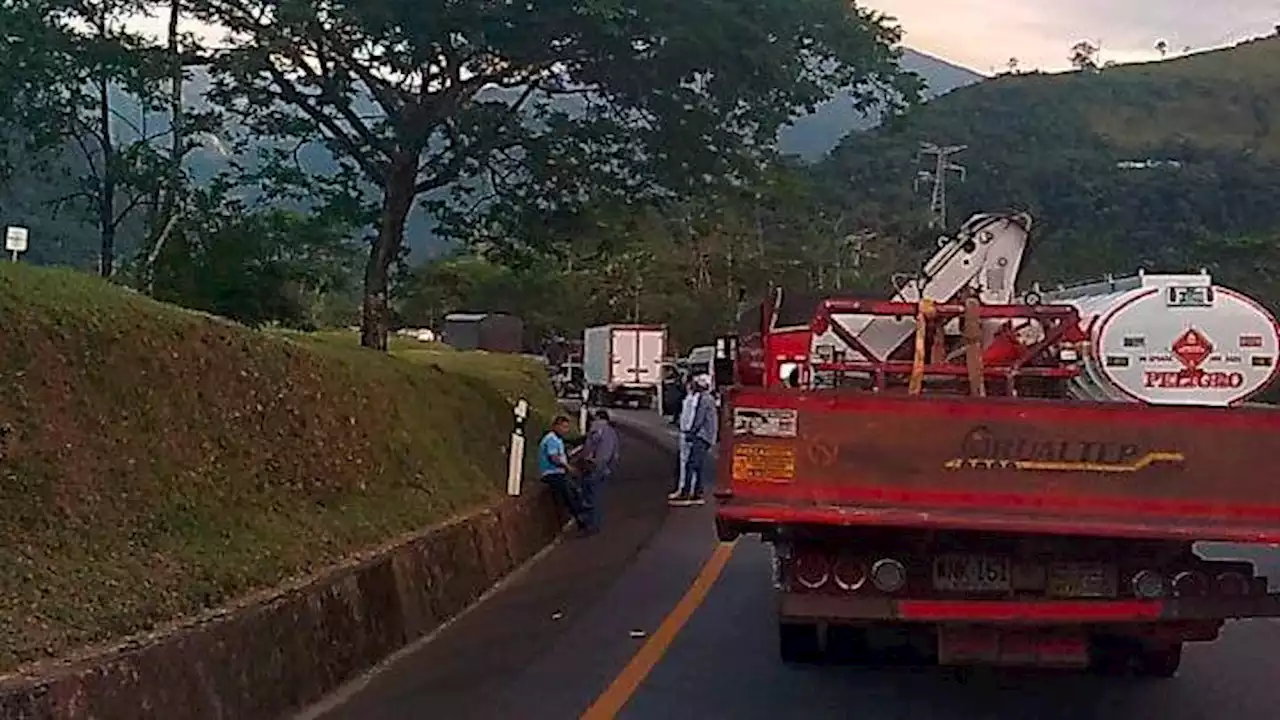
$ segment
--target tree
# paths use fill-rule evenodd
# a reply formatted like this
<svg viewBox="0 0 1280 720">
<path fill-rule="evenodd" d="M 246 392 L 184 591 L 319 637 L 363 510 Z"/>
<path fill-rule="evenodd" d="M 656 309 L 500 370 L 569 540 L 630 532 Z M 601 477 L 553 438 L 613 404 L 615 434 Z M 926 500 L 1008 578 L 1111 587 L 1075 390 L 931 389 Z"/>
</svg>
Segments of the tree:
<svg viewBox="0 0 1280 720">
<path fill-rule="evenodd" d="M 197 15 L 231 30 L 237 41 L 214 65 L 220 101 L 240 114 L 254 132 L 298 142 L 319 141 L 336 157 L 342 169 L 325 180 L 351 190 L 376 207 L 376 232 L 365 267 L 361 341 L 367 347 L 386 348 L 389 270 L 401 247 L 406 218 L 417 200 L 450 188 L 471 190 L 478 208 L 491 196 L 509 194 L 544 210 L 580 188 L 523 183 L 529 172 L 562 161 L 560 181 L 589 166 L 599 178 L 629 188 L 685 186 L 740 174 L 771 143 L 776 129 L 799 109 L 813 107 L 841 87 L 855 87 L 855 109 L 916 98 L 920 86 L 896 67 L 898 32 L 879 15 L 838 0 L 767 0 L 743 5 L 671 3 L 662 0 L 510 3 L 370 0 L 339 4 L 326 0 L 192 0 Z M 538 194 L 551 187 L 556 198 Z"/>
<path fill-rule="evenodd" d="M 252 208 L 225 195 L 226 187 L 218 183 L 194 194 L 187 213 L 172 226 L 171 238 L 155 259 L 154 295 L 160 299 L 217 314 L 254 326 L 273 323 L 310 330 L 317 324 L 317 308 L 328 298 L 345 294 L 356 278 L 352 270 L 358 255 L 348 220 L 332 210 L 306 214 L 273 208 Z"/>
<path fill-rule="evenodd" d="M 99 273 L 109 277 L 117 270 L 118 239 L 123 229 L 139 223 L 138 212 L 150 208 L 148 224 L 162 225 L 167 222 L 159 206 L 172 206 L 182 189 L 181 160 L 191 148 L 183 131 L 211 121 L 209 115 L 184 115 L 180 112 L 182 60 L 177 56 L 176 18 L 180 7 L 172 0 L 169 51 L 127 28 L 128 20 L 150 8 L 148 0 L 11 0 L 13 8 L 22 8 L 27 19 L 22 42 L 40 58 L 44 85 L 25 93 L 40 100 L 21 118 L 21 126 L 37 134 L 37 147 L 48 154 L 48 164 L 68 177 L 72 189 L 50 202 L 55 215 L 66 210 L 84 211 L 99 233 Z M 167 101 L 160 88 L 167 79 L 171 86 Z M 29 85 L 33 79 L 29 72 L 19 80 Z M 161 145 L 169 136 L 168 153 Z"/>
<path fill-rule="evenodd" d="M 1162 58 L 1166 57 L 1169 51 L 1169 45 L 1167 41 L 1162 38 L 1155 43 L 1155 50 L 1159 53 Z"/>
<path fill-rule="evenodd" d="M 1069 60 L 1075 69 L 1081 71 L 1093 71 L 1098 69 L 1098 65 L 1097 58 L 1100 48 L 1089 40 L 1082 40 L 1073 45 L 1070 52 Z"/>
<path fill-rule="evenodd" d="M 52 4 L 30 0 L 0 0 L 0 66 L 0 119 L 0 181 L 7 180 L 18 159 L 38 152 L 57 143 L 61 137 L 55 115 L 63 101 L 59 89 L 69 69 L 68 58 L 61 51 L 60 36 L 52 30 L 57 10 Z"/>
</svg>

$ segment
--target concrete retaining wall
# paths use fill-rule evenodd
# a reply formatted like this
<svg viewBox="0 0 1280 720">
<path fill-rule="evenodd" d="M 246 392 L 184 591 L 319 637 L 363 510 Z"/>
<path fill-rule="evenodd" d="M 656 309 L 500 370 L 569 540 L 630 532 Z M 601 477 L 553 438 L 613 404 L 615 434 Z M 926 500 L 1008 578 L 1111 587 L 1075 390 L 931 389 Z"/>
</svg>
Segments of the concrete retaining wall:
<svg viewBox="0 0 1280 720">
<path fill-rule="evenodd" d="M 335 570 L 296 589 L 279 592 L 244 607 L 71 664 L 53 668 L 35 677 L 13 678 L 0 682 L 0 718 L 7 720 L 188 720 L 273 720 L 312 703 L 406 645 L 424 636 L 468 607 L 496 583 L 554 540 L 566 520 L 537 481 L 526 484 L 526 495 L 425 532 L 364 561 Z"/>
</svg>

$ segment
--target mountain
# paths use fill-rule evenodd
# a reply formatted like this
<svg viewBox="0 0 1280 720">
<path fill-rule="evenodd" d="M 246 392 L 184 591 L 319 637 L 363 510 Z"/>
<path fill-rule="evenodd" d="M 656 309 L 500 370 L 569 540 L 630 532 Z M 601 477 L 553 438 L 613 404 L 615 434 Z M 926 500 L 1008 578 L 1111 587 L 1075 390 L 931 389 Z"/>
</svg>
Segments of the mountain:
<svg viewBox="0 0 1280 720">
<path fill-rule="evenodd" d="M 963 183 L 954 175 L 948 187 L 952 228 L 970 213 L 1015 207 L 1029 210 L 1037 222 L 1025 280 L 1067 281 L 1146 270 L 1183 271 L 1203 266 L 1276 307 L 1280 301 L 1280 154 L 1280 37 L 1243 42 L 1235 47 L 1158 62 L 1109 67 L 1095 72 L 1005 75 L 940 96 L 894 126 L 849 136 L 814 171 L 823 183 L 849 189 L 844 201 L 871 221 L 889 223 L 908 218 L 923 219 L 929 199 L 912 188 L 920 168 L 915 159 L 921 141 L 969 146 L 954 159 L 969 170 Z"/>
<path fill-rule="evenodd" d="M 845 91 L 821 105 L 812 113 L 793 122 L 779 132 L 779 147 L 785 154 L 796 155 L 808 162 L 820 160 L 852 132 L 873 127 L 880 122 L 878 117 L 865 117 L 852 112 L 850 92 Z M 941 96 L 953 90 L 979 82 L 984 79 L 982 75 L 918 51 L 905 49 L 901 63 L 902 67 L 921 76 L 926 85 L 926 96 L 930 98 Z"/>
</svg>

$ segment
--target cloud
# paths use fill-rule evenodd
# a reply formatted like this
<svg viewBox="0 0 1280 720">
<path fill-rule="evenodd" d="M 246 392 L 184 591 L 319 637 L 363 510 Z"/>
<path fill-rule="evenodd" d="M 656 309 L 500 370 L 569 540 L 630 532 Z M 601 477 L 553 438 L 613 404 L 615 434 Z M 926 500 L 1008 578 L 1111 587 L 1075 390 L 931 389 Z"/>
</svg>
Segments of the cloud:
<svg viewBox="0 0 1280 720">
<path fill-rule="evenodd" d="M 1212 4 L 1201 0 L 860 0 L 860 4 L 896 17 L 904 29 L 906 44 L 982 71 L 1004 68 L 1010 57 L 1018 58 L 1022 68 L 1065 69 L 1069 47 L 1078 40 L 1089 39 L 1102 45 L 1104 60 L 1129 61 L 1155 58 L 1154 42 L 1164 38 L 1175 51 L 1187 46 L 1197 50 L 1223 45 L 1242 38 L 1272 33 L 1280 16 L 1278 0 L 1229 0 Z"/>
</svg>

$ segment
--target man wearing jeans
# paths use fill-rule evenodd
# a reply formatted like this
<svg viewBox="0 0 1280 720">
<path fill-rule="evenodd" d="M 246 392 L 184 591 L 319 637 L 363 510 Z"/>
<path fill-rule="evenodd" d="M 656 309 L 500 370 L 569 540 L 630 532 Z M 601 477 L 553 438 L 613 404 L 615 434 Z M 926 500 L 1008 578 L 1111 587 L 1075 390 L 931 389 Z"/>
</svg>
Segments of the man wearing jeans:
<svg viewBox="0 0 1280 720">
<path fill-rule="evenodd" d="M 718 429 L 718 414 L 716 404 L 710 393 L 711 380 L 709 375 L 701 374 L 694 378 L 696 394 L 694 414 L 689 431 L 683 434 L 688 438 L 689 448 L 689 455 L 686 468 L 685 493 L 672 503 L 679 505 L 705 505 L 703 495 L 706 462 L 712 446 L 716 444 Z"/>
<path fill-rule="evenodd" d="M 689 493 L 687 481 L 687 467 L 690 448 L 688 434 L 691 430 L 698 401 L 697 391 L 691 377 L 685 384 L 685 393 L 678 419 L 679 441 L 679 464 L 676 487 L 668 496 L 669 503 L 681 503 Z"/>
<path fill-rule="evenodd" d="M 601 409 L 594 414 L 594 420 L 582 451 L 582 460 L 587 465 L 581 485 L 580 504 L 585 522 L 584 533 L 590 535 L 599 533 L 601 520 L 600 495 L 603 484 L 611 477 L 619 458 L 619 439 L 610 422 L 608 411 Z"/>
<path fill-rule="evenodd" d="M 564 416 L 557 416 L 553 422 L 551 429 L 540 441 L 538 452 L 538 467 L 541 480 L 550 487 L 555 497 L 564 505 L 579 527 L 583 529 L 587 527 L 579 497 L 569 477 L 571 467 L 569 463 L 563 439 L 570 429 L 570 419 Z"/>
</svg>

